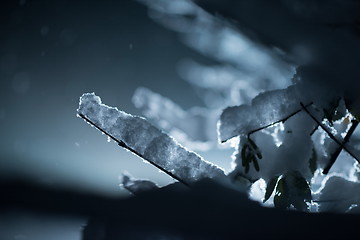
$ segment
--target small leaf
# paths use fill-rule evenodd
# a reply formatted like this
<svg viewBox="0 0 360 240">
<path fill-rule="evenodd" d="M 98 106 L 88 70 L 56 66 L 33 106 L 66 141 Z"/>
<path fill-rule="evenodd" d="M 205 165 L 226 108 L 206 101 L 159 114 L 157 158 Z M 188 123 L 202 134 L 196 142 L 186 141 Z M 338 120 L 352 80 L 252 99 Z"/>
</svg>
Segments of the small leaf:
<svg viewBox="0 0 360 240">
<path fill-rule="evenodd" d="M 244 168 L 245 173 L 248 173 L 250 169 L 250 163 L 253 162 L 255 170 L 258 171 L 260 171 L 258 160 L 262 158 L 262 156 L 259 149 L 255 143 L 254 141 L 253 141 L 249 138 L 247 138 L 248 142 L 245 142 L 243 146 L 241 151 L 241 155 L 242 165 Z"/>
<path fill-rule="evenodd" d="M 258 150 L 258 148 L 254 141 L 252 140 L 251 139 L 249 136 L 248 141 L 251 145 L 251 146 L 254 150 Z"/>
<path fill-rule="evenodd" d="M 286 182 L 290 191 L 289 200 L 290 204 L 294 206 L 297 210 L 301 210 L 302 211 L 307 210 L 308 206 L 307 206 L 306 202 L 310 203 L 312 199 L 310 187 L 308 183 L 305 179 L 301 174 L 301 173 L 297 171 L 293 171 L 286 174 Z"/>
<path fill-rule="evenodd" d="M 264 203 L 269 199 L 272 194 L 274 190 L 279 177 L 278 176 L 274 176 L 276 177 L 271 178 L 267 184 L 265 195 L 263 202 Z"/>
<path fill-rule="evenodd" d="M 256 160 L 256 157 L 252 154 L 254 153 L 249 153 L 248 157 L 249 161 L 248 162 L 250 163 L 254 161 L 255 158 Z"/>
<path fill-rule="evenodd" d="M 309 167 L 312 174 L 314 174 L 317 168 L 317 154 L 315 148 L 313 147 L 312 151 L 312 155 L 309 161 Z"/>
<path fill-rule="evenodd" d="M 254 167 L 257 172 L 260 170 L 258 162 L 256 158 L 257 157 L 253 157 L 252 159 L 253 161 Z"/>
<path fill-rule="evenodd" d="M 256 154 L 259 159 L 262 159 L 262 155 L 260 151 L 257 151 Z"/>
<path fill-rule="evenodd" d="M 284 209 L 290 207 L 288 192 L 286 188 L 286 184 L 285 179 L 283 176 L 278 182 L 276 189 L 276 192 L 274 198 L 274 206 L 278 208 Z"/>
<path fill-rule="evenodd" d="M 292 202 L 291 204 L 298 210 L 303 211 L 307 210 L 308 206 L 307 205 L 303 200 L 299 200 L 299 199 L 297 200 Z"/>
<path fill-rule="evenodd" d="M 290 207 L 290 205 L 286 199 L 283 195 L 275 195 L 274 198 L 274 205 L 276 208 L 285 209 L 289 207 Z"/>
<path fill-rule="evenodd" d="M 243 157 L 241 163 L 242 161 L 242 167 L 245 167 L 246 165 L 246 161 Z"/>
<path fill-rule="evenodd" d="M 245 159 L 243 160 L 244 164 L 243 164 L 245 168 L 245 173 L 248 173 L 250 169 L 250 163 L 255 159 L 254 154 L 253 156 L 251 152 L 247 152 Z"/>
<path fill-rule="evenodd" d="M 247 144 L 244 144 L 242 148 L 241 153 L 242 164 L 243 168 L 245 165 L 246 151 L 246 150 L 248 146 Z"/>
<path fill-rule="evenodd" d="M 260 150 L 253 140 L 249 138 L 248 139 L 248 140 L 251 146 L 259 159 L 262 159 L 262 155 Z"/>
<path fill-rule="evenodd" d="M 245 167 L 245 173 L 248 173 L 249 171 L 249 169 L 250 165 L 248 164 L 246 164 Z"/>
<path fill-rule="evenodd" d="M 295 179 L 294 186 L 294 187 L 298 189 L 299 193 L 299 194 L 305 201 L 310 202 L 312 199 L 310 187 L 308 183 L 302 175 L 301 175 L 298 171 Z"/>
</svg>

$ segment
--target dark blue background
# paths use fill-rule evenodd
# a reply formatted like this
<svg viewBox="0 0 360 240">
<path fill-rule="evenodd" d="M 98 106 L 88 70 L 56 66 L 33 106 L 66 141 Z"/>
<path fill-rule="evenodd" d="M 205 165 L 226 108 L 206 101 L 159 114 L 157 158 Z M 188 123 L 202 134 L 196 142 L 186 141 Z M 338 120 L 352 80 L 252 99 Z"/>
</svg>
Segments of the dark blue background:
<svg viewBox="0 0 360 240">
<path fill-rule="evenodd" d="M 118 193 L 118 177 L 125 169 L 137 177 L 151 178 L 162 185 L 172 180 L 141 160 L 112 143 L 107 143 L 106 138 L 75 116 L 79 98 L 83 92 L 94 92 L 102 97 L 104 103 L 133 114 L 142 115 L 132 104 L 130 100 L 135 89 L 140 86 L 145 86 L 170 98 L 185 109 L 202 103 L 189 84 L 181 80 L 177 73 L 176 63 L 183 58 L 194 58 L 209 61 L 189 49 L 180 42 L 178 35 L 156 24 L 147 17 L 147 8 L 133 0 L 111 1 L 95 1 L 66 0 L 42 1 L 38 0 L 26 1 L 1 1 L 0 6 L 1 15 L 0 32 L 0 133 L 0 167 L 2 176 L 24 177 L 30 180 L 56 186 L 67 185 L 108 193 Z M 221 155 L 207 154 L 208 160 L 221 162 L 228 167 L 230 163 L 230 150 L 225 159 L 221 159 Z"/>
</svg>

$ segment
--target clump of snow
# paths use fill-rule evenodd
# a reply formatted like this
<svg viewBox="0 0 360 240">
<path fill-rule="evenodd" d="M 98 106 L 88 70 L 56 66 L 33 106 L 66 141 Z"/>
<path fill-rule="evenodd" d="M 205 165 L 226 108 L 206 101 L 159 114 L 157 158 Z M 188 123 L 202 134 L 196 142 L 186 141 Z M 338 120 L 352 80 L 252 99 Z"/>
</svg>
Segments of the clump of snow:
<svg viewBox="0 0 360 240">
<path fill-rule="evenodd" d="M 284 89 L 265 92 L 260 94 L 252 100 L 251 106 L 247 105 L 234 106 L 226 108 L 221 115 L 218 126 L 219 136 L 221 143 L 233 137 L 240 135 L 245 135 L 254 130 L 265 126 L 287 117 L 300 110 L 301 110 L 300 102 L 302 102 L 300 95 L 296 86 L 291 86 L 291 87 Z"/>
<path fill-rule="evenodd" d="M 122 182 L 121 186 L 122 186 L 130 192 L 136 195 L 137 194 L 142 192 L 151 190 L 156 189 L 159 187 L 154 183 L 148 180 L 140 179 L 136 179 L 132 177 L 128 174 L 127 173 L 123 173 L 122 175 L 121 182 Z"/>
<path fill-rule="evenodd" d="M 182 181 L 188 184 L 203 178 L 225 178 L 224 171 L 213 164 L 206 161 L 195 153 L 186 149 L 179 144 L 172 138 L 152 125 L 143 118 L 131 115 L 119 110 L 114 107 L 110 107 L 102 103 L 100 98 L 93 93 L 86 93 L 81 96 L 78 111 L 79 116 L 83 118 L 91 124 L 95 126 L 119 143 L 119 145 L 124 147 L 163 170 L 177 179 Z"/>
<path fill-rule="evenodd" d="M 346 212 L 352 209 L 354 204 L 360 205 L 360 183 L 350 181 L 338 176 L 334 176 L 329 178 L 328 178 L 323 188 L 319 194 L 319 198 L 318 200 L 320 204 L 319 211 L 334 212 Z"/>
<path fill-rule="evenodd" d="M 282 175 L 284 173 L 294 171 L 299 171 L 308 181 L 312 176 L 310 172 L 309 163 L 312 152 L 312 146 L 313 146 L 310 134 L 316 123 L 309 118 L 304 112 L 300 112 L 287 120 L 284 124 L 284 131 L 278 132 L 276 137 L 281 139 L 282 144 L 277 147 L 273 134 L 272 129 L 257 132 L 251 135 L 251 139 L 255 142 L 262 156 L 262 158 L 258 160 L 259 168 L 259 172 L 251 165 L 248 173 L 245 173 L 242 163 L 241 151 L 243 146 L 246 142 L 246 139 L 242 139 L 239 143 L 233 156 L 234 166 L 234 171 L 240 172 L 248 178 L 254 181 L 261 178 L 267 181 L 273 177 Z"/>
</svg>

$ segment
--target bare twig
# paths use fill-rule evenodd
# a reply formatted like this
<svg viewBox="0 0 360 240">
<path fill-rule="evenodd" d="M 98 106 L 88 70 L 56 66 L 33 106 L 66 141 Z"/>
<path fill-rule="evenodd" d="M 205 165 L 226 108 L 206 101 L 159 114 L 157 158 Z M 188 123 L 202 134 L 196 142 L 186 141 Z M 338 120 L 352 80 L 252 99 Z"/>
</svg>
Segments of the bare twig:
<svg viewBox="0 0 360 240">
<path fill-rule="evenodd" d="M 327 133 L 329 137 L 333 140 L 339 145 L 355 159 L 360 163 L 360 161 L 349 149 L 334 136 L 319 120 L 314 117 L 302 102 L 300 104 L 304 110 L 319 126 Z"/>
<path fill-rule="evenodd" d="M 311 131 L 310 136 L 312 136 L 316 131 L 318 129 L 319 125 L 315 125 L 317 126 Z"/>
<path fill-rule="evenodd" d="M 156 163 L 144 158 L 143 156 L 125 144 L 123 141 L 119 140 L 113 136 L 108 133 L 98 126 L 84 115 L 79 113 L 78 115 L 86 121 L 95 127 L 100 131 L 109 137 L 113 140 L 120 146 L 130 151 L 136 155 L 140 157 L 159 169 L 171 177 L 189 187 L 190 187 L 190 184 L 186 182 L 171 172 L 165 169 Z"/>
<path fill-rule="evenodd" d="M 323 174 L 327 174 L 335 162 L 338 157 L 340 153 L 343 149 L 343 147 L 350 139 L 350 138 L 354 132 L 359 123 L 357 120 L 353 120 L 352 123 L 352 124 L 345 137 L 343 141 L 342 140 L 342 145 L 338 146 L 338 147 L 331 156 L 331 157 L 328 164 L 327 165 L 324 169 L 323 172 Z"/>
</svg>

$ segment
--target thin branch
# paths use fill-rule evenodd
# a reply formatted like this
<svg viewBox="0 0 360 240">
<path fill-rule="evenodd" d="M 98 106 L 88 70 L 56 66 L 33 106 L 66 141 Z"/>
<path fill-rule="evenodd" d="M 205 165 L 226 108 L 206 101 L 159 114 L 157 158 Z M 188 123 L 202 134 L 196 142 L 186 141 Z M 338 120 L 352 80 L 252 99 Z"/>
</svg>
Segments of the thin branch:
<svg viewBox="0 0 360 240">
<path fill-rule="evenodd" d="M 282 119 L 276 121 L 265 126 L 252 130 L 247 134 L 248 138 L 254 133 L 262 130 L 272 126 L 276 124 L 281 122 L 283 123 L 293 116 L 297 114 L 303 110 L 302 108 L 294 112 Z M 306 106 L 306 107 L 311 105 L 313 104 L 312 102 L 308 104 L 304 106 Z"/>
<path fill-rule="evenodd" d="M 310 135 L 311 136 L 315 133 L 319 126 L 318 124 L 311 132 Z"/>
<path fill-rule="evenodd" d="M 190 184 L 186 182 L 171 172 L 165 169 L 159 165 L 145 158 L 140 154 L 128 146 L 122 141 L 117 139 L 113 136 L 108 133 L 98 126 L 84 115 L 79 113 L 78 115 L 86 121 L 92 125 L 100 131 L 109 137 L 113 140 L 120 146 L 130 151 L 136 155 L 140 157 L 148 162 L 168 175 L 178 181 L 189 187 L 190 187 Z"/>
<path fill-rule="evenodd" d="M 324 126 L 320 121 L 313 116 L 302 102 L 300 104 L 306 113 L 322 128 L 329 136 L 332 140 L 333 140 L 339 145 L 355 159 L 360 163 L 360 160 L 344 145 Z"/>
<path fill-rule="evenodd" d="M 323 172 L 323 174 L 327 174 L 335 162 L 338 157 L 340 153 L 343 149 L 343 147 L 350 139 L 350 138 L 354 132 L 359 123 L 358 121 L 354 120 L 353 119 L 352 124 L 345 137 L 343 141 L 342 140 L 342 145 L 337 148 L 333 154 L 332 154 L 328 164 L 327 165 L 324 169 Z"/>
</svg>

